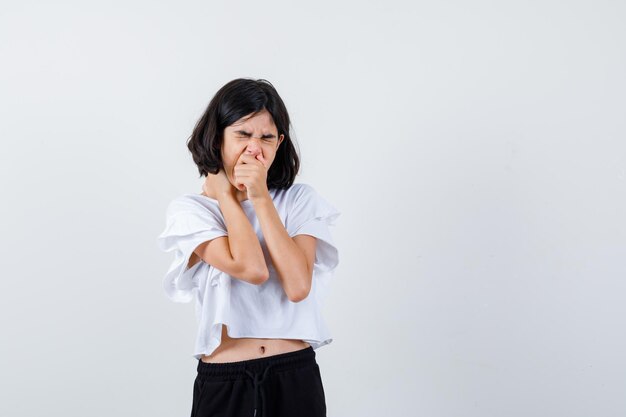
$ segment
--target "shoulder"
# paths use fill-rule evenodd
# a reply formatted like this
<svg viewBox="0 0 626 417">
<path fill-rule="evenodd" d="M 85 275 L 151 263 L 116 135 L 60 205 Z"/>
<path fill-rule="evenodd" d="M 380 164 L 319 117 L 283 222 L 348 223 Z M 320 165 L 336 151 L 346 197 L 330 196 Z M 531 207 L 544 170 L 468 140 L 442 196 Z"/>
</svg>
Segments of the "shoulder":
<svg viewBox="0 0 626 417">
<path fill-rule="evenodd" d="M 292 185 L 287 191 L 287 196 L 289 211 L 292 217 L 297 218 L 307 218 L 312 216 L 317 217 L 335 216 L 338 211 L 327 199 L 318 192 L 314 186 L 306 183 L 298 183 Z"/>
<path fill-rule="evenodd" d="M 289 201 L 294 202 L 299 200 L 308 199 L 317 195 L 315 188 L 309 184 L 305 183 L 295 183 L 290 187 L 285 190 L 285 195 Z"/>
<path fill-rule="evenodd" d="M 305 183 L 295 183 L 286 188 L 271 189 L 270 191 L 274 204 L 277 209 L 283 209 L 290 210 L 294 205 L 302 201 L 315 193 L 313 187 Z"/>
<path fill-rule="evenodd" d="M 191 194 L 189 193 L 180 195 L 171 200 L 167 206 L 166 211 L 167 218 L 181 214 L 206 214 L 211 213 L 215 215 L 220 215 L 219 205 L 217 201 L 200 194 Z"/>
</svg>

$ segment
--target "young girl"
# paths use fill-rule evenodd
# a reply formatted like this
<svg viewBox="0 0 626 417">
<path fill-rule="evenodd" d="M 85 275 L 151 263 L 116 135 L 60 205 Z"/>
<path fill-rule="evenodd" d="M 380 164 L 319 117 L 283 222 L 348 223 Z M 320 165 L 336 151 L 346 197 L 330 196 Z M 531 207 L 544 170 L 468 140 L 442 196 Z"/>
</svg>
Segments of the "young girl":
<svg viewBox="0 0 626 417">
<path fill-rule="evenodd" d="M 157 239 L 161 251 L 175 251 L 175 259 L 163 280 L 167 297 L 176 302 L 189 302 L 195 298 L 198 332 L 193 356 L 198 360 L 191 416 L 312 417 L 327 416 L 324 389 L 314 350 L 333 341 L 320 311 L 339 259 L 329 228 L 341 213 L 307 184 L 293 182 L 301 165 L 290 136 L 290 120 L 285 105 L 273 86 L 265 80 L 235 79 L 222 87 L 213 98 L 195 127 L 187 145 L 202 176 L 206 176 L 202 194 L 185 194 L 173 199 L 167 208 L 165 229 Z"/>
</svg>

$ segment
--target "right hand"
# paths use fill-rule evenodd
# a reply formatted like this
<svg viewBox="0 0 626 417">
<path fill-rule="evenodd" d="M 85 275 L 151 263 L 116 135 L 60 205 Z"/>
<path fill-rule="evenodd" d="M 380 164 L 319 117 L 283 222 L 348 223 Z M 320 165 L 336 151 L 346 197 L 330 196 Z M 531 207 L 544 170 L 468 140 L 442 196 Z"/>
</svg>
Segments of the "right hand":
<svg viewBox="0 0 626 417">
<path fill-rule="evenodd" d="M 213 196 L 217 199 L 222 196 L 228 193 L 234 194 L 235 189 L 228 179 L 223 168 L 222 168 L 215 174 L 207 173 L 203 186 L 203 190 L 206 196 Z"/>
</svg>

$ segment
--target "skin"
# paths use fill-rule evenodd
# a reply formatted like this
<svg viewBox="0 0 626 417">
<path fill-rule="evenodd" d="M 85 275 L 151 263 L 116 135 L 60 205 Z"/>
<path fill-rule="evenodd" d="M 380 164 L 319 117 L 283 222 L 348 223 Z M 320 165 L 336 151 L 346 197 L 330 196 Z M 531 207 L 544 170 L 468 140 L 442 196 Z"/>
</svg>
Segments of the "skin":
<svg viewBox="0 0 626 417">
<path fill-rule="evenodd" d="M 307 297 L 311 289 L 313 265 L 315 257 L 316 238 L 309 235 L 298 235 L 291 238 L 285 229 L 271 198 L 267 185 L 267 173 L 285 136 L 279 135 L 270 113 L 264 110 L 252 117 L 248 115 L 225 129 L 221 152 L 224 168 L 214 175 L 208 174 L 203 187 L 203 195 L 218 200 L 229 234 L 200 245 L 194 252 L 190 266 L 201 259 L 236 278 L 258 285 L 263 284 L 270 276 L 258 238 L 241 206 L 241 201 L 249 199 L 252 203 L 263 233 L 269 254 L 281 284 L 290 301 L 299 302 Z M 309 343 L 296 339 L 230 338 L 227 333 L 227 327 L 222 325 L 222 344 L 209 356 L 203 356 L 201 360 L 208 363 L 221 363 L 259 358 L 309 348 Z M 221 250 L 231 256 L 212 255 Z M 211 253 L 206 249 L 211 245 Z M 239 131 L 250 133 L 245 135 Z"/>
</svg>

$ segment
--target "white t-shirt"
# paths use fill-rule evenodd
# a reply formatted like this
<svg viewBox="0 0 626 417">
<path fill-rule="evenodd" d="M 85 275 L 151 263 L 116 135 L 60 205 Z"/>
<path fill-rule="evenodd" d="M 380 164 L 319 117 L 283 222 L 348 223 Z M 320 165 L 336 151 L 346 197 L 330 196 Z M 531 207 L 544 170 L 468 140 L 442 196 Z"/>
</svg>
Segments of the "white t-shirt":
<svg viewBox="0 0 626 417">
<path fill-rule="evenodd" d="M 241 205 L 259 239 L 270 275 L 268 280 L 260 285 L 255 285 L 233 277 L 201 260 L 187 270 L 187 265 L 194 249 L 203 242 L 228 234 L 224 219 L 217 200 L 198 194 L 185 194 L 174 199 L 167 207 L 165 229 L 157 238 L 158 247 L 165 252 L 175 251 L 175 258 L 164 278 L 163 283 L 166 294 L 172 301 L 186 303 L 195 298 L 198 329 L 193 357 L 200 359 L 202 355 L 209 355 L 221 344 L 221 324 L 226 325 L 229 337 L 298 339 L 307 342 L 315 349 L 332 342 L 332 337 L 322 316 L 321 311 L 335 268 L 339 262 L 338 251 L 328 228 L 341 213 L 308 184 L 294 183 L 289 189 L 269 189 L 275 207 L 290 237 L 300 234 L 310 235 L 317 238 L 315 259 L 311 291 L 305 299 L 299 302 L 291 302 L 282 288 L 272 262 L 251 200 L 242 200 Z"/>
</svg>

